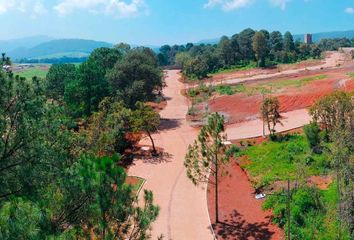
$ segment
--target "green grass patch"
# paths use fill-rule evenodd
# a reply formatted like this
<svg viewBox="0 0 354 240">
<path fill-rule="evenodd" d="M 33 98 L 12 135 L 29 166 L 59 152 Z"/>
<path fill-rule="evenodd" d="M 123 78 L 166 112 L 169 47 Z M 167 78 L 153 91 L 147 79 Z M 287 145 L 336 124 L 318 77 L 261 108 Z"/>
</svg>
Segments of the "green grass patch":
<svg viewBox="0 0 354 240">
<path fill-rule="evenodd" d="M 18 72 L 14 72 L 14 75 L 19 75 L 21 77 L 25 77 L 27 79 L 31 79 L 36 76 L 43 79 L 47 77 L 46 76 L 49 70 L 40 68 L 39 67 L 35 67 L 33 68 L 27 69 L 23 71 Z"/>
<path fill-rule="evenodd" d="M 294 86 L 295 87 L 301 87 L 313 81 L 322 80 L 328 77 L 326 76 L 328 75 L 318 75 L 320 76 L 308 77 L 300 79 L 288 79 L 276 81 L 269 83 L 263 84 L 260 86 L 267 86 L 277 88 L 290 87 Z"/>
<path fill-rule="evenodd" d="M 291 231 L 292 239 L 296 240 L 309 239 L 337 239 L 338 231 L 338 224 L 336 214 L 336 212 L 338 197 L 335 184 L 331 184 L 328 190 L 321 190 L 304 186 L 304 187 L 292 190 L 291 207 Z M 287 197 L 286 191 L 281 191 L 273 195 L 270 195 L 266 200 L 263 206 L 266 209 L 272 209 L 274 217 L 272 221 L 284 228 L 285 232 L 288 232 Z M 344 231 L 341 239 L 346 240 L 350 239 L 348 232 Z"/>
<path fill-rule="evenodd" d="M 257 63 L 255 62 L 251 62 L 245 65 L 236 65 L 228 67 L 229 68 L 220 69 L 212 73 L 208 74 L 209 77 L 211 77 L 218 74 L 229 73 L 231 73 L 237 71 L 248 70 L 253 69 L 257 67 Z"/>
<path fill-rule="evenodd" d="M 216 92 L 221 95 L 232 95 L 238 93 L 244 92 L 246 91 L 246 87 L 242 84 L 238 84 L 236 85 L 219 85 L 215 87 Z"/>
<path fill-rule="evenodd" d="M 335 184 L 331 184 L 328 190 L 320 190 L 308 187 L 304 187 L 292 191 L 291 208 L 291 231 L 292 239 L 298 240 L 307 239 L 338 239 L 338 223 L 336 213 L 338 198 Z M 266 200 L 263 206 L 266 209 L 272 209 L 274 217 L 272 221 L 284 228 L 285 232 L 288 232 L 287 199 L 286 192 L 281 191 L 273 195 L 270 195 Z M 341 240 L 350 240 L 349 231 L 343 231 Z"/>
<path fill-rule="evenodd" d="M 189 89 L 187 92 L 187 94 L 191 99 L 193 104 L 197 104 L 208 100 L 212 95 L 215 90 L 215 87 L 211 85 L 208 86 L 202 83 L 197 86 L 197 87 Z"/>
<path fill-rule="evenodd" d="M 302 164 L 307 166 L 309 175 L 318 175 L 326 173 L 326 172 L 329 167 L 328 157 L 325 153 L 319 154 L 314 154 L 308 144 L 306 137 L 303 135 L 293 134 L 295 135 L 288 135 L 283 141 L 279 142 L 267 141 L 259 145 L 249 147 L 242 152 L 241 155 L 246 155 L 251 160 L 251 164 L 243 166 L 249 173 L 256 188 L 269 185 L 277 181 L 283 181 L 289 179 L 295 179 L 297 170 L 299 165 Z"/>
<path fill-rule="evenodd" d="M 354 72 L 351 72 L 347 74 L 349 77 L 354 78 Z"/>
</svg>

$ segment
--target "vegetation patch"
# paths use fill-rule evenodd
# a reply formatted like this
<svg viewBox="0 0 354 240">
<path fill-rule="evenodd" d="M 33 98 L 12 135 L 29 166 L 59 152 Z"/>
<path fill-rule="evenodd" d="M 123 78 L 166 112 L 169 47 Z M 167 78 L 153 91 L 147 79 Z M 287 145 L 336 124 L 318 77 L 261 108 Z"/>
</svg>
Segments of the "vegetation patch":
<svg viewBox="0 0 354 240">
<path fill-rule="evenodd" d="M 36 76 L 36 77 L 44 79 L 45 78 L 47 74 L 49 69 L 45 69 L 40 67 L 35 67 L 33 68 L 27 69 L 23 71 L 13 73 L 16 75 L 20 75 L 18 76 L 26 78 L 28 79 L 31 79 Z"/>
<path fill-rule="evenodd" d="M 289 178 L 294 180 L 297 176 L 297 171 L 301 170 L 301 165 L 308 166 L 308 175 L 316 175 L 325 174 L 329 165 L 328 159 L 325 153 L 319 154 L 313 153 L 304 135 L 295 134 L 285 136 L 283 140 L 278 142 L 270 141 L 263 142 L 261 145 L 251 146 L 241 152 L 240 156 L 247 155 L 251 162 L 252 163 L 245 166 L 244 167 L 249 173 L 255 186 L 260 187 L 270 185 L 276 181 L 283 181 Z"/>
<path fill-rule="evenodd" d="M 291 225 L 290 230 L 292 239 L 336 239 L 337 229 L 336 212 L 335 214 L 338 198 L 335 184 L 332 184 L 328 190 L 319 190 L 315 188 L 307 187 L 295 189 L 291 190 L 291 202 L 290 215 Z M 287 204 L 288 200 L 286 191 L 281 191 L 269 196 L 263 205 L 264 209 L 273 209 L 273 221 L 284 228 L 285 232 L 288 232 L 288 219 Z M 350 239 L 350 237 L 344 235 L 341 239 Z"/>
<path fill-rule="evenodd" d="M 319 75 L 317 76 L 307 77 L 300 79 L 287 79 L 276 81 L 269 83 L 263 84 L 260 86 L 267 86 L 276 88 L 293 87 L 301 87 L 313 81 L 322 80 L 328 77 L 326 76 L 328 75 Z"/>
<path fill-rule="evenodd" d="M 195 88 L 189 89 L 187 92 L 187 94 L 191 99 L 194 105 L 195 104 L 202 103 L 210 98 L 215 90 L 215 87 L 211 85 L 208 86 L 202 83 Z"/>
<path fill-rule="evenodd" d="M 136 194 L 138 194 L 138 192 L 144 184 L 145 180 L 142 178 L 134 176 L 129 176 L 126 178 L 126 182 L 127 184 L 132 186 L 132 191 Z"/>
<path fill-rule="evenodd" d="M 245 64 L 235 65 L 225 68 L 218 70 L 213 73 L 208 74 L 209 77 L 211 77 L 215 75 L 220 74 L 231 73 L 237 71 L 241 71 L 253 69 L 257 67 L 257 63 L 253 61 L 249 62 L 251 63 Z"/>
<path fill-rule="evenodd" d="M 354 78 L 354 72 L 350 72 L 349 74 L 348 72 L 348 76 L 352 78 Z"/>
<path fill-rule="evenodd" d="M 238 93 L 246 92 L 247 90 L 246 86 L 242 84 L 238 84 L 236 85 L 219 85 L 215 87 L 216 92 L 221 95 L 232 95 Z"/>
</svg>

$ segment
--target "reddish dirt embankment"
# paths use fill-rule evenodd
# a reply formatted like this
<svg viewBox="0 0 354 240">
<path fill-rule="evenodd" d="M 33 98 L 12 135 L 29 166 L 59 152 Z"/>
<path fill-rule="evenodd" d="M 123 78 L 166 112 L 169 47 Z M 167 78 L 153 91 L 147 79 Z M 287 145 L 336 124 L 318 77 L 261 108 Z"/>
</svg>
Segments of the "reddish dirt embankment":
<svg viewBox="0 0 354 240">
<path fill-rule="evenodd" d="M 279 89 L 272 95 L 278 97 L 281 108 L 281 112 L 289 112 L 295 110 L 307 108 L 311 106 L 318 99 L 336 90 L 354 91 L 354 79 L 350 79 L 347 73 L 354 70 L 354 66 L 343 69 L 331 70 L 324 71 L 320 74 L 326 76 L 326 78 L 322 80 L 316 80 L 300 87 L 286 87 Z M 254 119 L 259 116 L 259 111 L 262 100 L 261 94 L 249 96 L 245 94 L 236 94 L 231 96 L 222 96 L 209 101 L 209 108 L 211 112 L 222 112 L 229 116 L 228 123 L 235 123 Z M 274 79 L 267 81 L 256 82 L 247 84 L 248 87 L 256 87 L 260 84 L 274 83 L 275 85 L 277 81 L 284 81 L 284 79 L 300 80 L 306 77 L 310 77 L 319 76 L 319 74 L 311 75 L 300 74 L 295 77 L 291 76 L 287 78 L 278 79 Z"/>
<path fill-rule="evenodd" d="M 227 176 L 223 176 L 219 184 L 219 219 L 220 223 L 215 224 L 215 192 L 214 185 L 209 184 L 208 199 L 208 206 L 211 219 L 217 239 L 258 240 L 278 240 L 283 239 L 283 231 L 275 225 L 271 223 L 271 211 L 262 211 L 262 206 L 263 200 L 255 200 L 254 190 L 251 185 L 245 172 L 234 162 L 225 171 L 229 172 Z"/>
</svg>

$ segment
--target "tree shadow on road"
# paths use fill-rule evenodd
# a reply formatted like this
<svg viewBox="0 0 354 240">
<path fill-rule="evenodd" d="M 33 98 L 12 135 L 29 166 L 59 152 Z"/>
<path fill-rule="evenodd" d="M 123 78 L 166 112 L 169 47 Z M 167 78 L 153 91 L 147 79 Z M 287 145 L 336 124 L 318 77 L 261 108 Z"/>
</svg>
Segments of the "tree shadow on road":
<svg viewBox="0 0 354 240">
<path fill-rule="evenodd" d="M 161 119 L 161 123 L 159 127 L 158 128 L 159 131 L 171 130 L 176 129 L 181 125 L 181 120 L 179 119 Z"/>
<path fill-rule="evenodd" d="M 157 156 L 153 156 L 150 154 L 135 155 L 134 157 L 134 161 L 143 161 L 144 164 L 156 164 L 168 163 L 172 161 L 172 159 L 173 155 L 166 152 L 161 151 Z"/>
<path fill-rule="evenodd" d="M 246 222 L 241 214 L 235 210 L 227 218 L 221 222 L 217 224 L 212 225 L 216 235 L 218 236 L 218 239 L 232 239 L 245 240 L 252 239 L 267 240 L 271 239 L 274 233 L 269 230 L 270 224 L 269 222 L 253 223 Z"/>
</svg>

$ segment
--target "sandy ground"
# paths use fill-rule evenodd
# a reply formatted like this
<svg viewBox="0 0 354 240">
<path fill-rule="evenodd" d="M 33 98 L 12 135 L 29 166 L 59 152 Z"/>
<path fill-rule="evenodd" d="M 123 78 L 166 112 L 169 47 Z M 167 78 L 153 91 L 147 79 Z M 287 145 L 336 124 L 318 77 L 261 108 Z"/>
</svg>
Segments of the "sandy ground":
<svg viewBox="0 0 354 240">
<path fill-rule="evenodd" d="M 133 166 L 129 170 L 129 174 L 139 176 L 147 179 L 143 189 L 153 190 L 155 201 L 160 207 L 161 211 L 157 221 L 153 224 L 152 239 L 157 239 L 157 236 L 164 235 L 164 239 L 187 240 L 204 240 L 213 239 L 213 235 L 210 228 L 210 221 L 207 207 L 206 190 L 194 186 L 191 181 L 187 178 L 183 162 L 188 145 L 193 142 L 197 135 L 198 131 L 190 127 L 185 120 L 185 115 L 189 105 L 179 91 L 184 87 L 182 83 L 178 81 L 179 75 L 178 71 L 169 71 L 166 80 L 167 86 L 163 91 L 168 100 L 166 108 L 160 112 L 161 116 L 164 119 L 161 131 L 153 136 L 157 146 L 164 149 L 165 155 L 163 159 L 151 159 L 151 161 L 135 161 Z M 146 144 L 150 145 L 149 141 L 145 141 L 141 144 Z M 142 190 L 140 197 L 142 199 Z"/>
<path fill-rule="evenodd" d="M 254 120 L 232 124 L 226 126 L 226 133 L 229 140 L 234 140 L 250 138 L 258 137 L 263 135 L 263 123 L 261 119 L 256 119 Z M 306 109 L 301 109 L 281 114 L 283 118 L 282 121 L 283 125 L 276 125 L 276 132 L 281 132 L 296 128 L 301 127 L 311 122 L 311 118 Z M 265 125 L 265 131 L 266 135 L 270 134 Z"/>
</svg>

